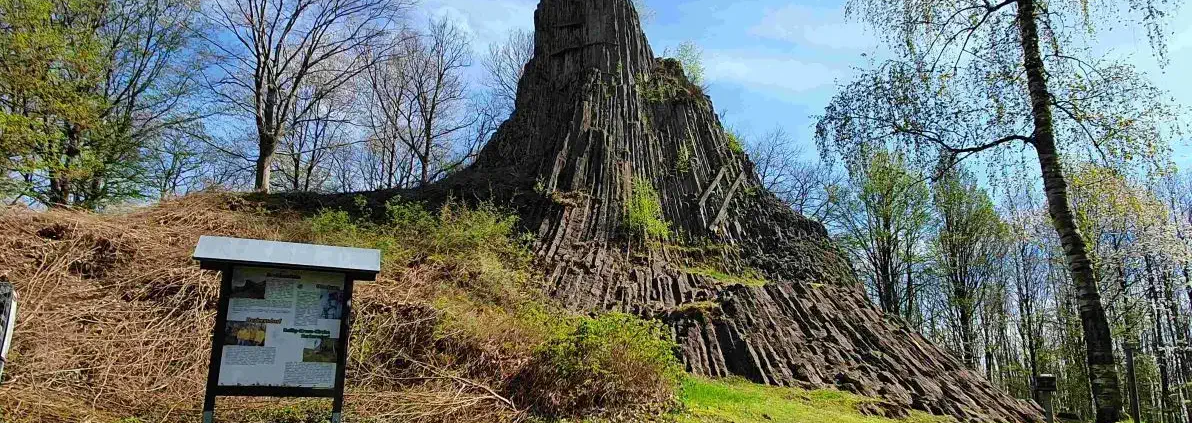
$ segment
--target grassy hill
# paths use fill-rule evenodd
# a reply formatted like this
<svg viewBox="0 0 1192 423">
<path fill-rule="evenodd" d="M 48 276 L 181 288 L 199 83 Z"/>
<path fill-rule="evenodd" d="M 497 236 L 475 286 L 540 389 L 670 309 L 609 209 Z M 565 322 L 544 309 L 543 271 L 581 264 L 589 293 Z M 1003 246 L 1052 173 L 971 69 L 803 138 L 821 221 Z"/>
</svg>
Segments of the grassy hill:
<svg viewBox="0 0 1192 423">
<path fill-rule="evenodd" d="M 549 421 L 553 419 L 686 422 L 839 421 L 844 422 L 939 421 L 882 407 L 881 402 L 832 391 L 811 391 L 761 386 L 738 380 L 714 381 L 683 376 L 661 325 L 625 315 L 576 316 L 555 307 L 542 293 L 542 280 L 527 247 L 531 239 L 515 231 L 516 218 L 493 206 L 427 205 L 399 201 L 377 204 L 361 199 L 348 207 L 306 213 L 229 194 L 202 194 L 131 211 L 102 214 L 57 210 L 43 212 L 20 209 L 0 210 L 0 278 L 13 283 L 22 296 L 14 347 L 0 387 L 0 414 L 5 422 L 193 422 L 201 405 L 218 285 L 217 274 L 201 271 L 188 257 L 201 234 L 380 248 L 383 252 L 383 271 L 376 282 L 358 287 L 348 370 L 347 414 L 351 421 L 374 422 L 405 421 Z M 220 399 L 219 420 L 230 422 L 318 422 L 326 420 L 326 400 Z M 902 417 L 902 421 L 867 416 L 862 413 Z"/>
</svg>

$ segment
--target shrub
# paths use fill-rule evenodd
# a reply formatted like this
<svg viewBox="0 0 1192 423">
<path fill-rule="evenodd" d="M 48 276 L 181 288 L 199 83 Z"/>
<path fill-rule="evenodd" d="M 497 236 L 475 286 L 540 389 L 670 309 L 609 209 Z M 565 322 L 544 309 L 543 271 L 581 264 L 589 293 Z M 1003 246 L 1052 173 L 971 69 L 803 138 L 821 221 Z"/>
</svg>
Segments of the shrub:
<svg viewBox="0 0 1192 423">
<path fill-rule="evenodd" d="M 671 58 L 664 58 L 648 74 L 640 76 L 636 85 L 637 91 L 646 102 L 659 103 L 689 101 L 699 101 L 706 98 L 703 87 L 698 83 L 691 80 L 686 76 L 682 63 L 678 60 Z"/>
<path fill-rule="evenodd" d="M 405 228 L 413 230 L 424 230 L 434 225 L 434 218 L 426 209 L 422 202 L 405 202 L 395 199 L 391 199 L 385 203 L 387 223 L 392 226 Z"/>
<path fill-rule="evenodd" d="M 632 236 L 644 239 L 666 239 L 670 237 L 670 224 L 663 219 L 662 208 L 659 198 L 659 194 L 649 182 L 643 179 L 634 179 L 633 188 L 626 216 L 626 227 Z"/>
<path fill-rule="evenodd" d="M 354 235 L 358 228 L 351 217 L 346 211 L 327 209 L 323 209 L 310 219 L 311 230 L 317 235 Z"/>
<path fill-rule="evenodd" d="M 744 154 L 744 147 L 739 137 L 735 132 L 731 130 L 725 130 L 724 132 L 727 139 L 728 147 L 732 152 L 739 154 Z"/>
<path fill-rule="evenodd" d="M 595 317 L 578 318 L 568 330 L 560 331 L 535 352 L 532 359 L 513 381 L 519 403 L 525 404 L 539 414 L 549 417 L 571 417 L 595 414 L 610 415 L 639 412 L 659 412 L 673 405 L 683 370 L 673 353 L 676 346 L 661 323 L 621 313 L 610 313 Z"/>
<path fill-rule="evenodd" d="M 685 174 L 691 171 L 691 152 L 687 145 L 681 145 L 676 158 L 675 169 L 679 174 Z"/>
<path fill-rule="evenodd" d="M 764 276 L 757 270 L 750 268 L 746 268 L 738 272 L 730 273 L 713 266 L 705 264 L 691 267 L 684 267 L 683 270 L 689 273 L 701 275 L 711 278 L 720 283 L 727 285 L 738 284 L 748 286 L 764 286 L 767 282 Z"/>
</svg>

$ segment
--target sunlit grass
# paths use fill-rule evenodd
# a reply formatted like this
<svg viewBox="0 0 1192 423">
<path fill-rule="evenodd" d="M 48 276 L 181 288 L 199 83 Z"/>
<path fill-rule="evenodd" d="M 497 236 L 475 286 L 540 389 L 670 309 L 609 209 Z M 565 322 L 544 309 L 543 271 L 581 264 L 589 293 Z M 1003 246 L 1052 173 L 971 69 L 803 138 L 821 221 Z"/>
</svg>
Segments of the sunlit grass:
<svg viewBox="0 0 1192 423">
<path fill-rule="evenodd" d="M 751 383 L 741 379 L 724 379 L 714 380 L 690 376 L 684 380 L 682 399 L 685 410 L 675 415 L 675 420 L 680 423 L 748 423 L 761 422 L 815 423 L 826 422 L 849 423 L 936 423 L 955 422 L 950 418 L 934 416 L 919 412 L 912 412 L 908 418 L 895 420 L 863 415 L 857 411 L 857 404 L 875 400 L 835 390 L 823 389 L 810 391 L 801 389 L 769 386 Z"/>
</svg>

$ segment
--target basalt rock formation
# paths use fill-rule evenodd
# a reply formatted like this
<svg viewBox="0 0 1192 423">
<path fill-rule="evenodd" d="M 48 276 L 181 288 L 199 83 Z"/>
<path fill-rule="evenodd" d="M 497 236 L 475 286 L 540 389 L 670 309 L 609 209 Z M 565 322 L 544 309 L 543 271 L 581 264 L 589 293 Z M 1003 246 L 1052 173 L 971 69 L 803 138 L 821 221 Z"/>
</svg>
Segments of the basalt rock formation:
<svg viewBox="0 0 1192 423">
<path fill-rule="evenodd" d="M 757 382 L 780 385 L 828 386 L 885 399 L 898 406 L 955 416 L 964 421 L 1039 422 L 1038 410 L 1000 391 L 904 325 L 885 316 L 867 301 L 844 256 L 834 247 L 823 227 L 791 211 L 761 186 L 739 144 L 722 127 L 707 96 L 687 79 L 677 61 L 654 58 L 630 0 L 541 0 L 535 15 L 535 52 L 519 84 L 515 111 L 482 151 L 474 165 L 427 189 L 462 197 L 484 198 L 517 207 L 527 228 L 538 233 L 537 254 L 546 267 L 554 296 L 569 308 L 581 311 L 620 310 L 662 320 L 671 326 L 688 372 L 711 376 L 740 375 Z M 671 236 L 664 241 L 643 242 L 627 229 L 626 221 L 636 190 L 646 191 L 652 187 Z"/>
</svg>

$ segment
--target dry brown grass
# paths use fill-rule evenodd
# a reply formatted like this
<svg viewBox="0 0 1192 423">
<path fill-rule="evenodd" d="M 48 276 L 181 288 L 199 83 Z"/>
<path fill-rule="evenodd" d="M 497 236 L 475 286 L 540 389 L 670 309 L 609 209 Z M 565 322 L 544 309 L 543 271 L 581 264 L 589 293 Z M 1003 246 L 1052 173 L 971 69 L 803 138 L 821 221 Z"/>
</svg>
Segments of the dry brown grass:
<svg viewBox="0 0 1192 423">
<path fill-rule="evenodd" d="M 201 194 L 114 216 L 68 211 L 0 210 L 0 278 L 13 283 L 21 296 L 13 350 L 0 387 L 0 414 L 5 422 L 110 422 L 135 415 L 144 421 L 194 421 L 200 412 L 218 284 L 216 273 L 201 271 L 189 257 L 200 234 L 308 242 L 315 236 L 299 216 L 265 211 L 240 197 L 226 194 Z M 498 393 L 502 385 L 526 359 L 530 351 L 515 340 L 476 333 L 520 333 L 495 329 L 507 311 L 484 317 L 484 307 L 469 307 L 453 315 L 442 303 L 447 299 L 467 296 L 449 281 L 462 279 L 447 262 L 428 260 L 424 263 L 387 264 L 378 281 L 359 288 L 349 368 L 348 415 L 359 421 L 510 421 L 523 415 Z M 293 401 L 220 399 L 218 410 L 243 409 L 244 413 L 217 412 L 225 422 L 261 420 L 256 411 L 293 405 Z"/>
</svg>

